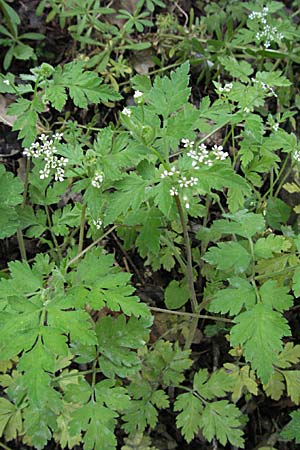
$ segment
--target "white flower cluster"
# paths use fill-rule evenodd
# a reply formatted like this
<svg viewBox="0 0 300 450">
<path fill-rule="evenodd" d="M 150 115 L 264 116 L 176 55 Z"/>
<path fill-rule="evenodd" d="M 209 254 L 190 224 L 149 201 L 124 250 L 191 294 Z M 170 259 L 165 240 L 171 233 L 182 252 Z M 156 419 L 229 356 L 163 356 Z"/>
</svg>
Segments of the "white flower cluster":
<svg viewBox="0 0 300 450">
<path fill-rule="evenodd" d="M 63 181 L 65 169 L 64 168 L 68 162 L 68 158 L 60 157 L 56 155 L 57 149 L 55 145 L 56 142 L 60 141 L 62 137 L 62 133 L 55 133 L 51 139 L 43 133 L 39 138 L 40 142 L 37 141 L 31 144 L 30 148 L 25 148 L 23 154 L 27 157 L 37 158 L 41 158 L 45 160 L 45 165 L 43 169 L 39 171 L 40 179 L 45 179 L 49 177 L 52 170 L 54 170 L 55 181 Z"/>
<path fill-rule="evenodd" d="M 300 150 L 295 150 L 293 154 L 293 159 L 297 161 L 298 162 L 300 162 Z"/>
<path fill-rule="evenodd" d="M 279 128 L 279 123 L 278 122 L 274 123 L 274 125 L 272 126 L 272 130 L 275 132 L 277 132 Z"/>
<path fill-rule="evenodd" d="M 266 16 L 268 15 L 269 9 L 268 7 L 264 7 L 262 11 L 260 12 L 253 11 L 249 16 L 249 19 L 252 20 L 257 19 L 261 21 L 261 23 L 266 24 Z"/>
<path fill-rule="evenodd" d="M 181 188 L 186 188 L 191 187 L 197 185 L 198 181 L 198 178 L 196 177 L 192 177 L 189 179 L 188 179 L 184 176 L 183 175 L 181 179 L 179 179 L 178 183 Z"/>
<path fill-rule="evenodd" d="M 126 115 L 124 116 L 130 117 L 132 113 L 132 112 L 129 108 L 125 107 L 122 111 L 122 114 Z"/>
<path fill-rule="evenodd" d="M 253 11 L 249 16 L 249 20 L 257 20 L 262 26 L 262 31 L 258 31 L 256 34 L 256 39 L 259 41 L 263 41 L 265 48 L 269 48 L 272 41 L 281 41 L 284 37 L 283 33 L 279 33 L 277 27 L 268 25 L 266 17 L 268 16 L 269 8 L 265 6 L 261 12 Z"/>
<path fill-rule="evenodd" d="M 104 179 L 104 175 L 103 172 L 97 171 L 96 171 L 94 176 L 91 182 L 92 186 L 98 189 L 100 189 Z"/>
<path fill-rule="evenodd" d="M 169 176 L 172 176 L 180 173 L 179 172 L 175 167 L 176 166 L 173 166 L 170 171 L 166 170 L 164 170 L 162 174 L 159 176 L 163 179 Z"/>
<path fill-rule="evenodd" d="M 222 86 L 218 87 L 217 91 L 220 93 L 228 93 L 232 90 L 233 86 L 233 84 L 231 83 L 226 83 L 223 88 Z"/>
<path fill-rule="evenodd" d="M 263 90 L 268 91 L 269 91 L 269 93 L 275 97 L 277 97 L 277 95 L 274 90 L 271 86 L 261 81 L 254 79 L 256 78 L 251 78 L 251 81 L 254 83 L 260 83 L 261 86 Z"/>
<path fill-rule="evenodd" d="M 10 81 L 8 79 L 4 79 L 3 82 L 5 84 L 8 86 L 10 85 Z"/>
<path fill-rule="evenodd" d="M 135 101 L 137 102 L 135 103 L 140 103 L 142 102 L 143 92 L 142 92 L 138 90 L 136 92 L 135 90 L 134 97 L 133 95 Z"/>
<path fill-rule="evenodd" d="M 98 231 L 102 226 L 102 222 L 103 223 L 101 219 L 99 218 L 95 219 L 97 220 L 93 219 L 93 223 L 95 226 Z"/>
<path fill-rule="evenodd" d="M 203 164 L 208 166 L 212 166 L 214 161 L 219 160 L 225 160 L 229 156 L 227 152 L 223 151 L 223 146 L 214 145 L 209 151 L 204 143 L 200 144 L 196 150 L 187 145 L 186 140 L 184 145 L 190 149 L 186 155 L 192 159 L 192 166 L 195 170 L 199 170 L 199 164 L 204 163 Z"/>
</svg>

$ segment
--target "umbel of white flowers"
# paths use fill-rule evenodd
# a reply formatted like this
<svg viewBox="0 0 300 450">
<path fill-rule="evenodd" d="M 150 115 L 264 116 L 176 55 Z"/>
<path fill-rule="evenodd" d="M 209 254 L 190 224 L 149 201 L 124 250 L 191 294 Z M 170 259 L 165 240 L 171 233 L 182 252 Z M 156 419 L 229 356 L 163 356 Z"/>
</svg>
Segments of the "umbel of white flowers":
<svg viewBox="0 0 300 450">
<path fill-rule="evenodd" d="M 55 144 L 60 141 L 62 137 L 62 133 L 55 133 L 52 138 L 49 137 L 43 134 L 39 137 L 39 141 L 32 143 L 30 147 L 25 149 L 23 153 L 25 157 L 30 157 L 39 159 L 43 159 L 45 163 L 44 168 L 39 171 L 40 179 L 44 179 L 49 178 L 51 172 L 54 172 L 54 176 L 56 181 L 62 182 L 64 178 L 65 169 L 64 168 L 68 162 L 68 158 L 60 157 L 56 155 L 57 149 Z"/>
</svg>

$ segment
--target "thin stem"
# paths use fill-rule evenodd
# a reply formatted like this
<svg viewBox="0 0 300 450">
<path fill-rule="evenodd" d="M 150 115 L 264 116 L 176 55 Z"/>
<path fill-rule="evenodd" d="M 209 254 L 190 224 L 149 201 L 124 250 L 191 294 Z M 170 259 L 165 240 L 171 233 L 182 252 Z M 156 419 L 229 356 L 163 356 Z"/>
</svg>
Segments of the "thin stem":
<svg viewBox="0 0 300 450">
<path fill-rule="evenodd" d="M 83 203 L 82 207 L 80 223 L 79 239 L 78 248 L 78 254 L 80 254 L 82 252 L 83 248 L 84 232 L 86 217 L 85 215 L 86 211 L 86 205 L 84 204 Z"/>
<path fill-rule="evenodd" d="M 18 244 L 22 260 L 25 261 L 27 261 L 27 257 L 25 244 L 21 227 L 20 226 L 17 230 L 17 236 Z"/>
<path fill-rule="evenodd" d="M 60 248 L 57 240 L 55 235 L 52 230 L 52 225 L 51 218 L 49 212 L 48 206 L 46 205 L 44 205 L 47 217 L 48 225 L 49 225 L 48 228 L 50 232 L 55 248 L 58 256 L 59 260 L 62 260 L 62 256 Z"/>
<path fill-rule="evenodd" d="M 187 227 L 185 218 L 181 203 L 179 197 L 175 195 L 175 199 L 176 205 L 178 210 L 183 231 L 187 260 L 186 273 L 188 288 L 190 293 L 192 309 L 194 314 L 199 313 L 199 308 L 198 304 L 195 290 L 194 286 L 193 271 L 191 245 Z M 197 328 L 198 322 L 198 317 L 193 317 L 191 325 L 188 336 L 185 343 L 185 349 L 189 349 L 193 341 L 194 336 Z"/>
<path fill-rule="evenodd" d="M 298 266 L 300 265 L 296 265 L 294 266 L 286 267 L 283 269 L 269 273 L 258 275 L 254 277 L 255 280 L 259 280 L 267 278 L 274 277 L 280 275 L 286 274 L 286 272 L 290 272 L 295 270 L 300 267 Z"/>
<path fill-rule="evenodd" d="M 179 253 L 178 249 L 168 238 L 163 235 L 161 235 L 160 238 L 161 241 L 167 245 L 173 252 L 173 254 L 177 260 L 180 266 L 183 273 L 186 273 L 186 264 Z"/>
<path fill-rule="evenodd" d="M 113 225 L 109 230 L 96 240 L 83 250 L 82 251 L 82 252 L 73 258 L 67 263 L 66 268 L 67 269 L 75 262 L 79 259 L 96 245 L 105 237 L 109 235 L 111 232 L 117 228 L 117 225 Z"/>
<path fill-rule="evenodd" d="M 4 444 L 0 441 L 0 447 L 1 447 L 5 450 L 13 450 L 11 448 Z"/>
<path fill-rule="evenodd" d="M 20 226 L 17 231 L 17 236 L 18 244 L 22 260 L 27 262 L 27 257 L 25 244 L 22 229 Z M 24 182 L 23 199 L 22 201 L 21 208 L 24 208 L 26 204 L 28 187 L 28 178 L 30 167 L 30 158 L 27 158 L 26 165 L 25 178 Z"/>
<path fill-rule="evenodd" d="M 176 311 L 155 307 L 150 307 L 148 308 L 152 311 L 159 312 L 167 314 L 183 316 L 188 317 L 194 317 L 200 319 L 205 319 L 218 321 L 226 323 L 232 323 L 234 322 L 230 319 L 225 318 L 217 316 L 213 316 L 198 314 L 181 311 Z"/>
</svg>

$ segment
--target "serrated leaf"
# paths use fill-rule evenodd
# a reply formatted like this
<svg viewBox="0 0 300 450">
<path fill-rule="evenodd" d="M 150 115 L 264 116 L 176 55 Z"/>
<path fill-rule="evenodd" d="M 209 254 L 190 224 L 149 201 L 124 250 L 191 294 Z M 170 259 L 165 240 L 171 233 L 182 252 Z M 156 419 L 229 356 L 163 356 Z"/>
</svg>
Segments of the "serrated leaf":
<svg viewBox="0 0 300 450">
<path fill-rule="evenodd" d="M 207 262 L 213 265 L 216 265 L 217 269 L 221 270 L 230 271 L 232 268 L 236 274 L 245 272 L 249 265 L 251 260 L 251 256 L 248 251 L 237 242 L 220 242 L 217 247 L 211 247 L 206 253 L 203 258 Z"/>
<path fill-rule="evenodd" d="M 109 200 L 106 211 L 104 225 L 107 225 L 114 222 L 120 215 L 126 213 L 131 209 L 135 209 L 139 208 L 141 204 L 145 199 L 145 190 L 148 184 L 148 181 L 139 176 L 132 172 L 132 173 L 128 175 L 121 181 L 117 184 L 118 192 L 110 193 Z"/>
<path fill-rule="evenodd" d="M 291 290 L 287 287 L 279 287 L 276 281 L 273 280 L 269 280 L 263 284 L 260 289 L 260 295 L 263 303 L 270 306 L 274 309 L 278 311 L 282 312 L 289 309 L 293 304 L 293 297 L 287 293 Z"/>
<path fill-rule="evenodd" d="M 276 363 L 275 362 L 276 367 L 284 369 L 285 368 L 289 368 L 292 364 L 296 364 L 299 362 L 300 358 L 300 345 L 295 345 L 291 342 L 287 342 L 283 349 L 280 353 L 277 358 Z"/>
<path fill-rule="evenodd" d="M 280 313 L 272 310 L 270 306 L 258 302 L 251 310 L 239 314 L 235 319 L 236 325 L 234 325 L 231 331 L 231 343 L 234 347 L 240 345 L 244 347 L 244 354 L 246 361 L 250 362 L 252 367 L 256 370 L 263 383 L 266 384 L 274 371 L 273 366 L 282 347 L 282 336 L 291 336 L 291 331 L 285 318 Z"/>
<path fill-rule="evenodd" d="M 282 396 L 285 388 L 284 379 L 283 375 L 279 372 L 275 371 L 270 377 L 267 383 L 263 385 L 264 389 L 264 390 L 268 396 L 269 396 L 274 400 L 279 400 Z"/>
<path fill-rule="evenodd" d="M 272 257 L 274 253 L 280 253 L 283 251 L 288 251 L 292 244 L 283 236 L 279 236 L 271 234 L 266 238 L 261 238 L 257 240 L 254 246 L 254 251 L 257 258 L 267 259 Z"/>
<path fill-rule="evenodd" d="M 264 217 L 260 214 L 249 213 L 245 210 L 236 212 L 235 214 L 226 214 L 223 216 L 230 218 L 231 222 L 226 220 L 222 220 L 214 221 L 212 226 L 213 230 L 219 233 L 228 234 L 235 234 L 247 238 L 252 238 L 255 234 L 263 231 L 265 227 Z"/>
<path fill-rule="evenodd" d="M 240 429 L 241 425 L 241 412 L 237 407 L 226 400 L 223 400 L 211 403 L 207 403 L 199 420 L 203 434 L 210 443 L 215 436 L 224 447 L 228 442 L 240 448 L 244 448 L 243 431 Z"/>
<path fill-rule="evenodd" d="M 137 354 L 136 350 L 144 346 L 148 337 L 148 328 L 150 324 L 141 319 L 131 318 L 126 322 L 125 316 L 122 315 L 115 319 L 111 317 L 105 317 L 101 319 L 96 326 L 96 331 L 98 342 L 100 356 L 99 361 L 100 366 L 104 374 L 108 377 L 113 377 L 117 375 L 121 377 L 127 377 L 134 374 L 140 369 L 141 363 L 140 359 Z"/>
<path fill-rule="evenodd" d="M 102 84 L 102 79 L 95 72 L 84 70 L 84 63 L 79 61 L 73 61 L 73 62 L 65 64 L 63 68 L 59 66 L 54 70 L 53 79 L 49 81 L 46 87 L 45 92 L 46 97 L 52 102 L 54 107 L 60 111 L 65 104 L 67 97 L 65 93 L 67 89 L 75 105 L 81 108 L 87 108 L 89 102 L 97 104 L 104 101 L 112 100 L 112 101 L 121 99 L 121 96 L 108 86 Z"/>
<path fill-rule="evenodd" d="M 249 81 L 249 76 L 253 73 L 253 69 L 251 65 L 246 61 L 237 61 L 234 57 L 230 57 L 228 56 L 226 57 L 220 57 L 218 58 L 221 63 L 224 67 L 230 74 L 232 77 L 237 78 L 243 82 L 245 82 Z"/>
<path fill-rule="evenodd" d="M 138 316 L 149 317 L 150 314 L 146 304 L 139 302 L 139 298 L 133 295 L 134 288 L 129 283 L 131 275 L 122 271 L 117 267 L 113 267 L 114 259 L 112 255 L 103 255 L 101 249 L 95 249 L 90 251 L 78 265 L 76 274 L 72 274 L 72 285 L 85 286 L 85 297 L 82 302 L 90 305 L 89 306 L 97 310 L 102 309 L 105 304 L 113 311 L 118 311 L 122 310 L 125 314 Z"/>
<path fill-rule="evenodd" d="M 285 440 L 290 441 L 295 439 L 296 444 L 300 444 L 300 410 L 297 410 L 290 413 L 291 421 L 285 426 L 280 435 L 285 439 Z"/>
<path fill-rule="evenodd" d="M 216 397 L 222 397 L 232 390 L 233 384 L 232 380 L 227 374 L 224 369 L 220 369 L 212 373 L 209 378 L 208 371 L 205 369 L 200 369 L 195 375 L 193 385 L 194 389 L 204 398 L 210 400 Z"/>
<path fill-rule="evenodd" d="M 283 377 L 284 376 L 287 388 L 287 393 L 295 404 L 299 404 L 300 402 L 300 370 L 286 370 L 282 371 L 282 373 Z"/>
<path fill-rule="evenodd" d="M 227 363 L 223 365 L 229 377 L 233 379 L 232 399 L 235 404 L 241 397 L 244 392 L 249 392 L 254 395 L 257 395 L 258 391 L 258 386 L 256 382 L 254 370 L 253 372 L 248 365 L 243 366 L 242 368 L 230 363 Z"/>
<path fill-rule="evenodd" d="M 17 231 L 19 225 L 19 221 L 18 216 L 15 210 L 15 206 L 22 203 L 22 198 L 21 193 L 23 190 L 23 186 L 19 178 L 13 176 L 13 174 L 6 171 L 3 165 L 1 163 L 0 168 L 0 239 L 11 236 L 13 234 Z"/>
<path fill-rule="evenodd" d="M 209 311 L 214 312 L 218 312 L 225 313 L 229 312 L 229 314 L 233 316 L 238 314 L 244 306 L 248 309 L 255 305 L 256 296 L 255 291 L 252 285 L 246 280 L 238 277 L 234 277 L 229 280 L 232 288 L 223 289 L 218 291 L 214 296 L 209 305 Z"/>
<path fill-rule="evenodd" d="M 186 103 L 190 94 L 190 88 L 188 88 L 189 76 L 188 74 L 189 70 L 189 63 L 185 62 L 175 71 L 171 72 L 170 79 L 166 76 L 162 78 L 156 77 L 152 88 L 149 92 L 145 94 L 145 98 L 150 104 L 157 114 L 160 114 L 166 117 L 177 110 Z"/>
<path fill-rule="evenodd" d="M 191 393 L 185 393 L 177 396 L 177 398 L 174 404 L 174 411 L 181 411 L 176 418 L 176 422 L 177 428 L 181 428 L 182 433 L 184 437 L 188 443 L 193 439 L 200 427 L 201 415 L 203 411 L 203 406 L 201 400 L 197 398 Z"/>
<path fill-rule="evenodd" d="M 294 273 L 293 276 L 292 280 L 293 284 L 293 290 L 295 297 L 300 297 L 300 267 L 296 268 Z"/>
<path fill-rule="evenodd" d="M 75 436 L 81 430 L 85 432 L 83 439 L 84 445 L 84 450 L 113 450 L 116 448 L 117 442 L 114 430 L 118 414 L 108 408 L 98 404 L 92 400 L 72 413 L 72 418 L 69 424 L 70 432 L 71 436 Z"/>
</svg>

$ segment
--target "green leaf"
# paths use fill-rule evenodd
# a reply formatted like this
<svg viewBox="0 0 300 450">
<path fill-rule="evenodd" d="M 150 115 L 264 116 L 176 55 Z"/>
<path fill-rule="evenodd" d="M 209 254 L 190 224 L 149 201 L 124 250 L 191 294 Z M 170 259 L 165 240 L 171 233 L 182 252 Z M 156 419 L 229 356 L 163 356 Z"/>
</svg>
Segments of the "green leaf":
<svg viewBox="0 0 300 450">
<path fill-rule="evenodd" d="M 201 400 L 197 398 L 191 393 L 185 393 L 177 396 L 174 406 L 174 411 L 181 411 L 176 418 L 176 422 L 177 428 L 181 428 L 182 433 L 184 437 L 188 443 L 192 440 L 198 431 L 201 425 L 201 416 L 203 412 L 203 406 Z"/>
<path fill-rule="evenodd" d="M 287 393 L 290 397 L 293 402 L 298 405 L 300 402 L 300 370 L 286 370 L 282 371 L 282 373 L 283 377 L 284 376 L 287 388 Z"/>
<path fill-rule="evenodd" d="M 211 247 L 206 253 L 203 258 L 208 263 L 216 266 L 220 270 L 228 271 L 233 270 L 236 274 L 245 272 L 249 266 L 251 260 L 251 256 L 248 251 L 237 242 L 222 242 L 217 244 L 217 247 Z"/>
<path fill-rule="evenodd" d="M 292 244 L 283 236 L 278 236 L 273 234 L 269 234 L 266 238 L 261 238 L 257 240 L 254 246 L 254 250 L 255 254 L 258 259 L 267 259 L 272 257 L 274 253 L 280 253 L 284 251 L 288 251 Z"/>
<path fill-rule="evenodd" d="M 199 393 L 201 397 L 210 400 L 216 397 L 222 397 L 226 395 L 226 393 L 231 391 L 233 386 L 232 380 L 227 374 L 224 369 L 221 369 L 212 373 L 210 378 L 206 369 L 200 369 L 194 376 L 193 388 Z"/>
<path fill-rule="evenodd" d="M 242 60 L 241 61 L 237 61 L 234 57 L 230 57 L 229 56 L 225 57 L 220 57 L 218 58 L 220 62 L 224 67 L 227 72 L 229 72 L 232 77 L 241 80 L 242 82 L 246 82 L 249 81 L 249 76 L 253 73 L 253 69 L 251 65 L 247 62 Z"/>
<path fill-rule="evenodd" d="M 12 173 L 6 172 L 4 167 L 1 163 L 0 168 L 0 239 L 11 236 L 17 231 L 19 224 L 18 216 L 15 210 L 15 206 L 22 203 L 22 198 L 21 194 L 23 190 L 23 186 L 19 178 L 14 177 Z"/>
<path fill-rule="evenodd" d="M 122 272 L 119 267 L 113 267 L 114 259 L 112 255 L 103 255 L 101 248 L 91 250 L 79 264 L 76 271 L 71 276 L 73 286 L 85 286 L 85 298 L 81 298 L 84 303 L 95 309 L 102 309 L 106 304 L 111 310 L 116 311 L 122 310 L 125 314 L 138 316 L 149 317 L 150 314 L 146 304 L 139 302 L 139 298 L 132 295 L 134 288 L 128 283 L 131 277 L 130 274 Z"/>
<path fill-rule="evenodd" d="M 233 288 L 229 288 L 220 290 L 215 294 L 209 305 L 209 311 L 218 313 L 219 312 L 224 314 L 228 312 L 233 316 L 237 315 L 243 308 L 245 306 L 247 310 L 254 306 L 256 298 L 255 290 L 251 284 L 247 280 L 238 277 L 234 277 L 229 279 L 230 284 Z"/>
<path fill-rule="evenodd" d="M 127 377 L 135 374 L 141 368 L 141 362 L 136 350 L 143 347 L 146 343 L 148 337 L 150 322 L 143 319 L 131 318 L 126 322 L 125 316 L 122 315 L 117 318 L 107 317 L 100 319 L 96 326 L 96 332 L 98 340 L 99 352 L 100 353 L 99 362 L 102 372 L 108 377 L 113 377 L 117 375 L 121 377 Z"/>
<path fill-rule="evenodd" d="M 84 62 L 75 61 L 65 64 L 63 68 L 59 65 L 55 70 L 52 81 L 51 79 L 45 89 L 45 96 L 52 102 L 54 107 L 60 111 L 65 104 L 67 97 L 65 93 L 67 89 L 75 105 L 81 108 L 87 108 L 89 103 L 93 103 L 97 104 L 101 102 L 113 101 L 121 99 L 121 96 L 108 86 L 102 84 L 102 79 L 94 72 L 84 70 Z"/>
<path fill-rule="evenodd" d="M 300 297 L 300 267 L 296 268 L 294 273 L 293 276 L 293 290 L 295 297 Z"/>
<path fill-rule="evenodd" d="M 273 71 L 269 72 L 257 72 L 256 75 L 256 79 L 261 82 L 268 85 L 273 86 L 277 86 L 279 87 L 284 86 L 286 87 L 291 85 L 291 83 L 285 76 L 281 75 L 281 71 Z"/>
<path fill-rule="evenodd" d="M 187 283 L 180 283 L 176 280 L 172 280 L 169 284 L 165 290 L 165 303 L 168 309 L 176 309 L 180 308 L 185 304 L 187 303 L 190 297 L 189 289 L 188 288 L 186 284 Z"/>
<path fill-rule="evenodd" d="M 291 421 L 284 427 L 281 433 L 281 437 L 288 441 L 294 440 L 295 439 L 296 444 L 300 444 L 300 410 L 297 410 L 290 413 Z"/>
<path fill-rule="evenodd" d="M 171 72 L 170 79 L 166 76 L 162 78 L 156 77 L 152 89 L 147 93 L 145 95 L 146 102 L 148 102 L 157 114 L 161 114 L 165 118 L 177 110 L 186 103 L 190 94 L 190 88 L 188 88 L 189 76 L 188 74 L 189 70 L 189 63 L 185 62 L 175 71 Z"/>
<path fill-rule="evenodd" d="M 270 198 L 267 203 L 266 212 L 266 223 L 275 229 L 280 229 L 282 224 L 286 224 L 291 212 L 291 207 L 278 198 Z"/>
<path fill-rule="evenodd" d="M 10 402 L 10 401 L 3 397 L 4 398 L 0 398 L 0 436 L 4 435 L 4 436 L 7 441 L 17 438 L 18 434 L 22 432 L 22 417 L 21 410 L 17 408 L 17 406 Z"/>
<path fill-rule="evenodd" d="M 75 436 L 80 429 L 85 432 L 83 439 L 84 445 L 84 450 L 113 450 L 116 448 L 117 442 L 114 430 L 116 423 L 116 419 L 118 415 L 116 412 L 92 400 L 72 413 L 72 418 L 69 424 L 70 432 L 70 436 Z"/>
<path fill-rule="evenodd" d="M 157 384 L 150 383 L 143 374 L 142 376 L 133 377 L 131 382 L 128 388 L 128 392 L 132 398 L 129 408 L 125 412 L 123 419 L 126 422 L 123 426 L 127 433 L 132 434 L 138 432 L 143 432 L 148 425 L 152 428 L 156 426 L 158 418 L 158 410 L 156 407 L 164 408 L 168 406 L 169 402 L 167 397 L 163 390 L 157 389 Z"/>
<path fill-rule="evenodd" d="M 223 365 L 226 370 L 227 376 L 232 379 L 233 384 L 232 395 L 232 399 L 235 404 L 240 398 L 243 394 L 249 392 L 254 395 L 257 395 L 258 391 L 258 386 L 256 382 L 255 372 L 251 370 L 249 366 L 247 365 L 240 367 L 231 363 L 227 363 Z"/>
<path fill-rule="evenodd" d="M 293 304 L 293 297 L 287 293 L 291 290 L 287 287 L 279 287 L 275 280 L 269 280 L 263 284 L 260 289 L 260 293 L 263 303 L 270 306 L 277 311 L 282 312 L 289 309 Z"/>
<path fill-rule="evenodd" d="M 237 407 L 226 400 L 221 400 L 206 405 L 200 418 L 199 423 L 202 429 L 203 434 L 210 443 L 215 436 L 224 447 L 228 442 L 240 448 L 244 448 L 244 444 L 243 433 L 241 429 L 241 412 Z"/>
<path fill-rule="evenodd" d="M 235 319 L 236 325 L 234 325 L 230 333 L 232 346 L 236 346 L 240 345 L 244 347 L 244 354 L 246 361 L 250 362 L 252 366 L 257 372 L 257 374 L 265 385 L 274 371 L 273 366 L 282 347 L 282 336 L 291 336 L 291 331 L 285 318 L 277 311 L 273 311 L 269 305 L 259 303 L 254 306 L 252 310 L 240 313 Z"/>
<path fill-rule="evenodd" d="M 250 213 L 245 210 L 241 210 L 233 214 L 225 214 L 224 217 L 229 218 L 233 221 L 231 222 L 224 220 L 219 220 L 214 222 L 211 228 L 215 231 L 220 233 L 227 234 L 235 234 L 247 238 L 251 238 L 257 233 L 262 232 L 265 228 L 265 222 L 263 216 L 259 214 Z"/>
<path fill-rule="evenodd" d="M 174 385 L 178 385 L 184 381 L 184 371 L 190 368 L 192 362 L 190 358 L 190 351 L 184 350 L 186 351 L 181 350 L 178 343 L 173 344 L 167 341 L 159 340 L 155 344 L 154 349 L 146 355 L 144 366 L 144 371 L 147 375 L 147 379 L 154 381 L 159 379 L 162 385 L 166 386 Z"/>
<path fill-rule="evenodd" d="M 104 225 L 112 224 L 121 214 L 127 213 L 131 209 L 135 210 L 139 208 L 142 202 L 145 201 L 145 190 L 149 182 L 138 176 L 133 172 L 128 175 L 121 181 L 117 185 L 118 191 L 109 195 L 109 203 L 106 210 Z"/>
<path fill-rule="evenodd" d="M 279 354 L 275 363 L 276 367 L 283 369 L 285 368 L 289 368 L 292 364 L 296 364 L 299 362 L 300 358 L 300 345 L 295 345 L 291 342 L 289 342 L 285 344 L 284 348 L 280 354 Z"/>
</svg>

